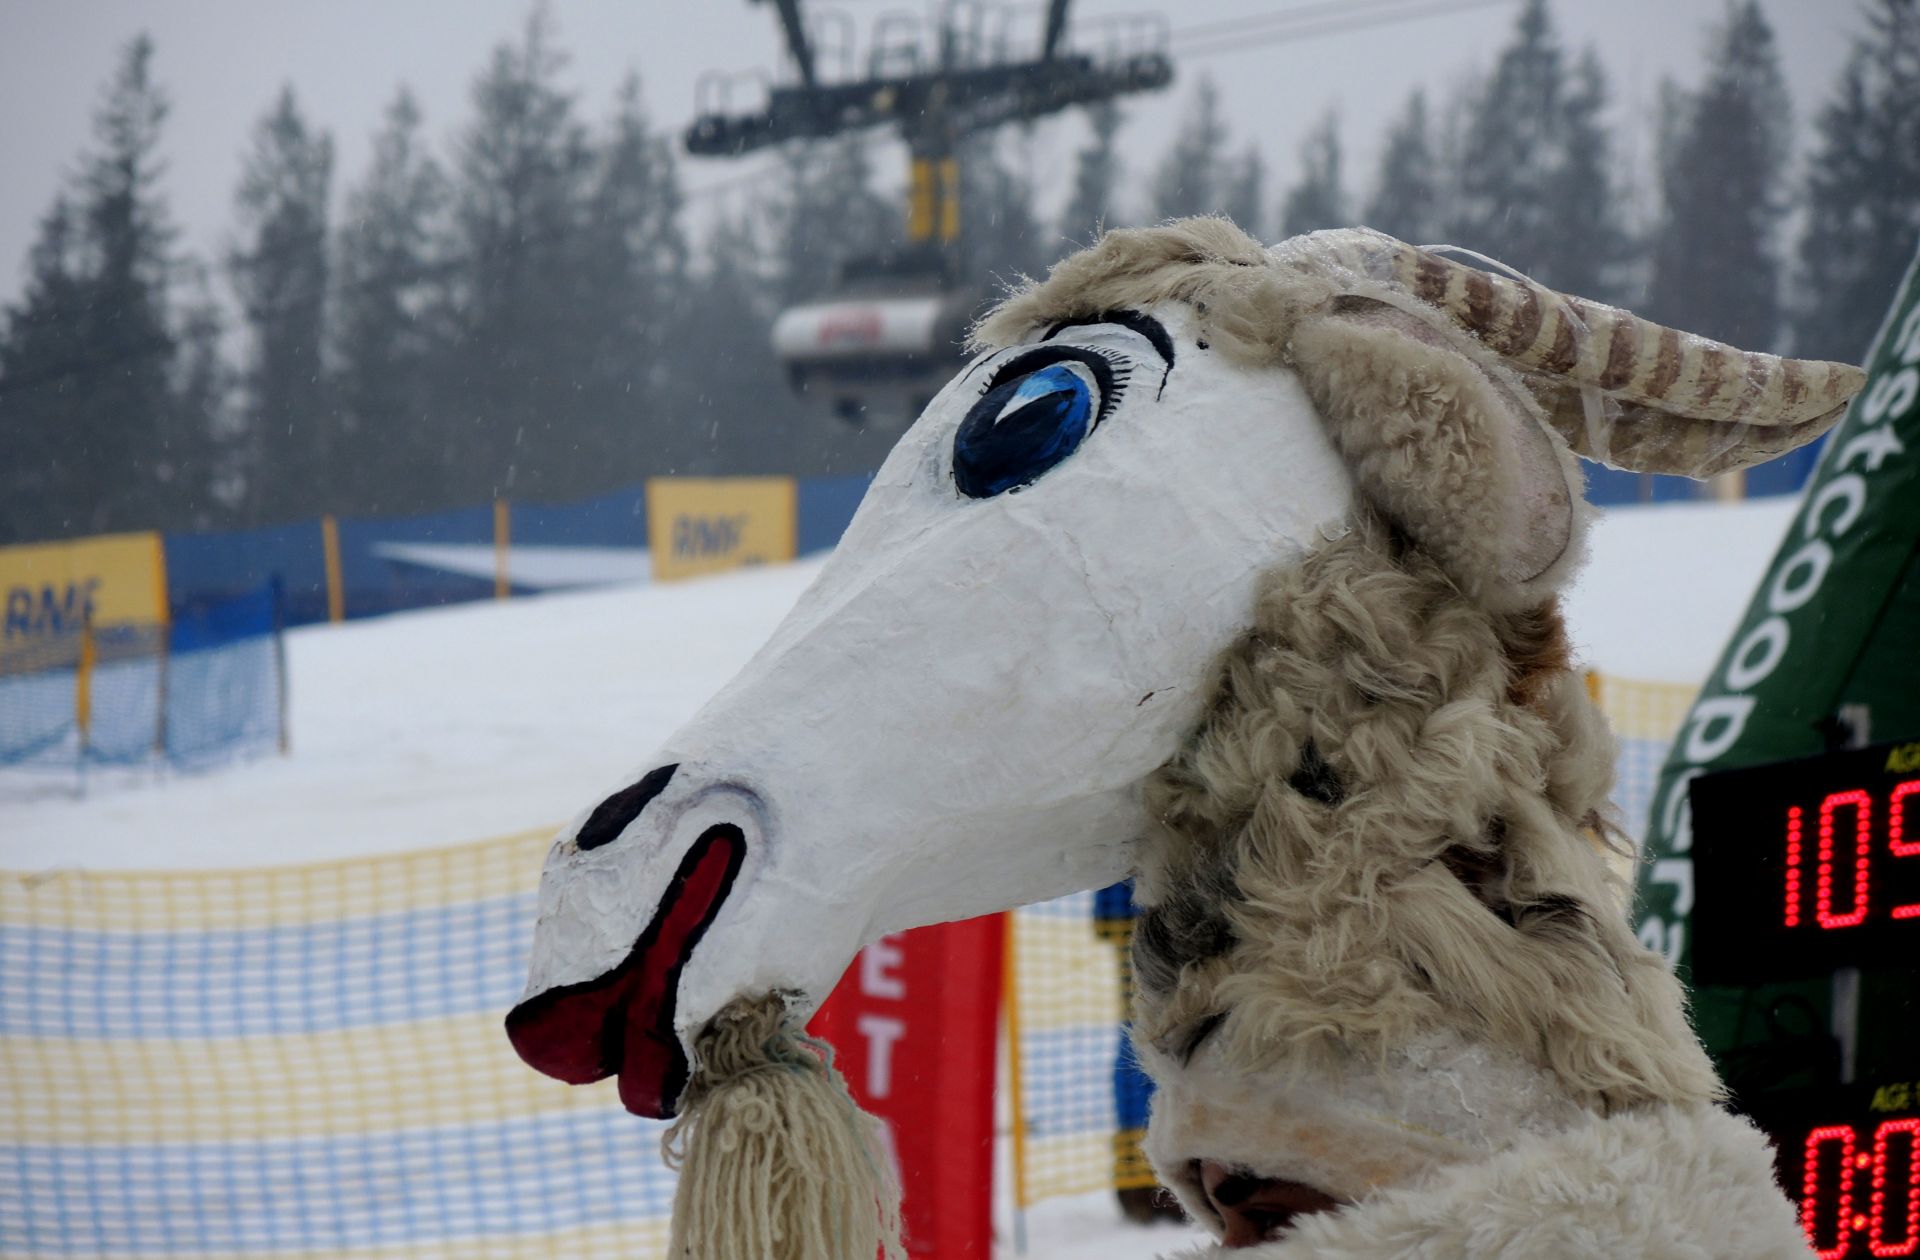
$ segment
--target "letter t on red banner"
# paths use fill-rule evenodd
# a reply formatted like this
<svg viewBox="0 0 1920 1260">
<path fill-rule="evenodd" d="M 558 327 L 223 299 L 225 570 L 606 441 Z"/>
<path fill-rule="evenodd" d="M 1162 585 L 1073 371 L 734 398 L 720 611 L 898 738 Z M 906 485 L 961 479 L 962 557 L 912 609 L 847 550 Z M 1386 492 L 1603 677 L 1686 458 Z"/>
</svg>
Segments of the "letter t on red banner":
<svg viewBox="0 0 1920 1260">
<path fill-rule="evenodd" d="M 837 1062 L 859 1104 L 882 1120 L 901 1176 L 907 1250 L 917 1260 L 988 1260 L 991 1255 L 991 1202 L 996 1042 L 1001 995 L 1004 924 L 997 915 L 886 936 L 861 952 L 809 1026 L 835 1047 Z"/>
</svg>

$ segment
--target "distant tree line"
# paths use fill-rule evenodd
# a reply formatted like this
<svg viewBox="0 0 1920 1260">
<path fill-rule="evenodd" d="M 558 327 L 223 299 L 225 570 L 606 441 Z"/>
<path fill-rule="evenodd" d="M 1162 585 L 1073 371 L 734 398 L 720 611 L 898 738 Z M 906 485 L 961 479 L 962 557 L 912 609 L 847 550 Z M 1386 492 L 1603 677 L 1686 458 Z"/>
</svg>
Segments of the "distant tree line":
<svg viewBox="0 0 1920 1260">
<path fill-rule="evenodd" d="M 1237 145 L 1210 81 L 1195 86 L 1178 136 L 1158 164 L 1130 179 L 1119 162 L 1114 111 L 1093 115 L 1093 143 L 1081 152 L 1061 235 L 1080 243 L 1105 226 L 1198 213 L 1224 213 L 1265 239 L 1360 222 L 1415 243 L 1447 243 L 1483 253 L 1563 291 L 1630 306 L 1653 318 L 1746 346 L 1858 361 L 1920 240 L 1920 0 L 1865 0 L 1864 24 L 1831 99 L 1816 114 L 1817 144 L 1798 173 L 1793 169 L 1791 111 L 1774 34 L 1758 0 L 1731 0 L 1709 32 L 1699 83 L 1663 87 L 1655 146 L 1657 188 L 1638 198 L 1606 117 L 1610 87 L 1593 50 L 1568 51 L 1553 28 L 1547 0 L 1528 0 L 1488 73 L 1437 108 L 1424 90 L 1414 90 L 1387 134 L 1369 189 L 1347 183 L 1336 116 L 1323 114 L 1301 144 L 1295 179 L 1269 204 L 1261 154 L 1253 144 Z M 1128 201 L 1121 190 L 1145 184 L 1145 202 Z M 1782 241 L 1798 212 L 1798 247 Z"/>
<path fill-rule="evenodd" d="M 565 61 L 542 11 L 475 76 L 468 119 L 444 152 L 427 141 L 420 109 L 404 89 L 389 105 L 368 166 L 335 205 L 333 142 L 286 89 L 257 122 L 235 198 L 229 243 L 211 264 L 180 252 L 161 189 L 166 98 L 145 37 L 128 46 L 96 112 L 94 140 L 42 219 L 21 293 L 0 324 L 0 543 L 130 528 L 199 528 L 301 519 L 320 513 L 399 513 L 515 499 L 576 498 L 658 473 L 832 471 L 848 457 L 826 429 L 800 423 L 767 346 L 771 320 L 784 303 L 820 295 L 848 261 L 899 243 L 903 214 L 896 197 L 879 191 L 861 138 L 787 149 L 775 177 L 743 207 L 706 216 L 703 243 L 691 239 L 672 140 L 654 127 L 631 77 L 604 118 L 590 119 L 562 84 Z M 1487 75 L 1439 105 L 1416 90 L 1390 130 L 1367 188 L 1349 183 L 1336 116 L 1324 114 L 1305 137 L 1293 182 L 1274 188 L 1258 145 L 1236 141 L 1211 82 L 1199 80 L 1174 143 L 1148 170 L 1126 169 L 1118 106 L 1094 106 L 1060 219 L 1042 221 L 1016 135 L 976 139 L 962 158 L 966 267 L 1004 282 L 1036 272 L 1109 226 L 1223 212 L 1264 238 L 1360 222 L 1419 243 L 1448 242 L 1501 260 L 1551 285 L 1747 346 L 1858 360 L 1920 235 L 1920 0 L 1871 0 L 1840 83 L 1816 116 L 1817 145 L 1797 172 L 1776 41 L 1757 0 L 1731 0 L 1710 36 L 1699 82 L 1662 91 L 1654 196 L 1637 198 L 1605 118 L 1609 86 L 1597 57 L 1562 46 L 1544 0 L 1529 0 Z"/>
<path fill-rule="evenodd" d="M 341 221 L 330 219 L 335 173 L 333 142 L 286 89 L 256 123 L 234 199 L 229 242 L 213 267 L 180 256 L 159 185 L 167 96 L 155 78 L 152 42 L 135 39 L 106 89 L 79 176 L 47 212 L 0 342 L 0 425 L 11 457 L 0 463 L 0 542 L 128 528 L 242 525 L 340 513 L 396 513 L 484 503 L 494 497 L 575 498 L 661 472 L 786 468 L 801 456 L 790 433 L 767 421 L 767 400 L 785 395 L 766 351 L 768 326 L 783 293 L 768 247 L 771 221 L 819 213 L 827 189 L 804 188 L 751 222 L 723 221 L 700 260 L 688 243 L 672 141 L 654 129 L 631 77 L 604 118 L 590 124 L 561 83 L 564 61 L 542 10 L 518 37 L 496 49 L 472 85 L 470 118 L 444 153 L 426 140 L 420 108 L 404 89 L 388 106 L 368 167 L 345 193 Z M 714 440 L 723 419 L 738 440 Z"/>
</svg>

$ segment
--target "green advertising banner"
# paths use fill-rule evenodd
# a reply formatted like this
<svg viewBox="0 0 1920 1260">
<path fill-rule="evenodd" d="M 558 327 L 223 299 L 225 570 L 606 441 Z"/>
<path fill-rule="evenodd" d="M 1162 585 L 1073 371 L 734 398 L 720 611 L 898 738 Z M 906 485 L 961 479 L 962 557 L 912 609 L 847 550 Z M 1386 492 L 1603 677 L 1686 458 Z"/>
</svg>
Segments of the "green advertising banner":
<svg viewBox="0 0 1920 1260">
<path fill-rule="evenodd" d="M 1636 888 L 1639 938 L 1685 975 L 1691 953 L 1689 934 L 1696 893 L 1687 785 L 1703 773 L 1818 754 L 1850 743 L 1920 737 L 1920 578 L 1915 559 L 1920 537 L 1920 312 L 1920 261 L 1915 258 L 1866 363 L 1868 384 L 1832 435 L 1805 489 L 1802 502 L 1742 621 L 1692 707 L 1658 777 Z M 1696 1018 L 1709 1047 L 1719 1053 L 1757 1035 L 1749 1020 L 1749 1003 L 1707 988 L 1695 993 Z"/>
</svg>

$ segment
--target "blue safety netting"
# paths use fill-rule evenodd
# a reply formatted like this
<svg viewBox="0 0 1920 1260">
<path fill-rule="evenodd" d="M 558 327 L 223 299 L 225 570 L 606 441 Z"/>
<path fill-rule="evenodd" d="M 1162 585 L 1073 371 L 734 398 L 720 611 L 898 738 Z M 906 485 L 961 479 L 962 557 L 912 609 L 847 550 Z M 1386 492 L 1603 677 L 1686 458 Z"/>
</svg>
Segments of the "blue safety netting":
<svg viewBox="0 0 1920 1260">
<path fill-rule="evenodd" d="M 284 700 L 277 631 L 280 621 L 278 589 L 270 584 L 243 593 L 194 601 L 176 609 L 171 625 L 112 625 L 7 643 L 0 651 L 0 768 L 62 772 L 94 766 L 169 765 L 190 770 L 278 744 Z"/>
<path fill-rule="evenodd" d="M 832 477 L 803 478 L 797 484 L 796 553 L 803 556 L 835 547 L 875 477 L 872 472 Z"/>
<path fill-rule="evenodd" d="M 1637 503 L 1690 501 L 1714 497 L 1717 491 L 1711 482 L 1699 482 L 1686 477 L 1628 472 L 1595 463 L 1584 464 L 1587 499 L 1596 505 L 1606 507 Z M 1754 498 L 1797 493 L 1806 481 L 1817 460 L 1826 439 L 1821 440 L 1741 472 L 1741 497 Z"/>
</svg>

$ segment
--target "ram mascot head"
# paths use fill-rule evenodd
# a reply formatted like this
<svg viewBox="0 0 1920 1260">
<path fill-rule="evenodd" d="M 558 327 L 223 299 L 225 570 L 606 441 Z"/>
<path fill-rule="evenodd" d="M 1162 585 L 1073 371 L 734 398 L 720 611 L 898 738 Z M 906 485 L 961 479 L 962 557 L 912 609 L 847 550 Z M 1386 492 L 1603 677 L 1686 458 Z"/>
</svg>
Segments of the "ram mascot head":
<svg viewBox="0 0 1920 1260">
<path fill-rule="evenodd" d="M 1235 1086 L 1206 1074 L 1320 1071 L 1314 1104 L 1354 1091 L 1396 1138 L 1379 1149 L 1314 1128 L 1308 1105 L 1259 1142 L 1303 1152 L 1302 1175 L 1343 1196 L 1392 1176 L 1411 1132 L 1470 1146 L 1486 1100 L 1416 1098 L 1379 1083 L 1382 1063 L 1450 1073 L 1471 1059 L 1507 1100 L 1540 1090 L 1575 1107 L 1712 1096 L 1717 1083 L 1686 1027 L 1676 985 L 1626 930 L 1600 850 L 1612 747 L 1571 663 L 1555 599 L 1581 561 L 1587 515 L 1578 456 L 1634 471 L 1708 476 L 1767 459 L 1822 434 L 1862 382 L 1857 369 L 1741 351 L 1360 229 L 1320 232 L 1265 248 L 1222 219 L 1198 219 L 1106 235 L 1000 305 L 975 331 L 976 353 L 900 440 L 818 578 L 752 662 L 631 777 L 560 835 L 546 862 L 528 994 L 508 1019 L 515 1047 L 538 1070 L 577 1083 L 617 1074 L 625 1106 L 654 1118 L 676 1114 L 709 1019 L 740 998 L 777 994 L 795 1020 L 810 1014 L 861 947 L 889 932 L 1018 906 L 1139 875 L 1137 1045 L 1164 1087 L 1153 1149 L 1163 1174 L 1200 1214 L 1208 1205 L 1193 1159 Z"/>
</svg>

